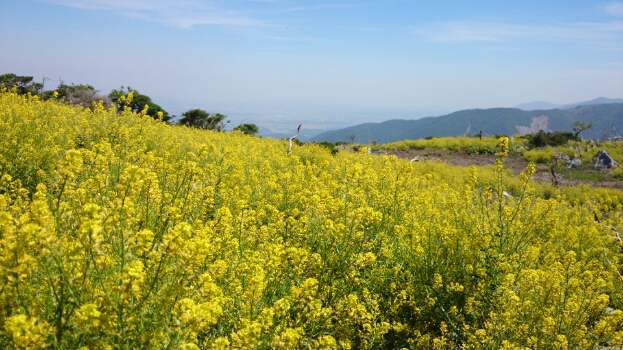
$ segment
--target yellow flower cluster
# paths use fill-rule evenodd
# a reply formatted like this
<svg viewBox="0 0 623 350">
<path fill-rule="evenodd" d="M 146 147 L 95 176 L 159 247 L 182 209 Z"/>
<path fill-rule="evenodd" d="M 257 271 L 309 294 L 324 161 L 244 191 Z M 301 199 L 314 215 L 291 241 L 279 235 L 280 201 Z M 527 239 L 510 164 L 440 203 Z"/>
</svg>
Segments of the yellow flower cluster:
<svg viewBox="0 0 623 350">
<path fill-rule="evenodd" d="M 287 141 L 255 138 L 238 133 L 218 133 L 168 125 L 138 113 L 102 108 L 82 109 L 5 92 L 0 97 L 0 191 L 0 348 L 143 349 L 290 349 L 297 348 L 350 349 L 387 348 L 490 349 L 592 348 L 623 345 L 623 253 L 616 235 L 623 227 L 623 219 L 615 192 L 601 192 L 572 203 L 560 192 L 545 200 L 531 184 L 532 165 L 517 179 L 508 174 L 501 159 L 493 167 L 464 169 L 435 162 L 410 163 L 395 158 L 342 152 L 334 156 L 316 144 L 297 147 L 288 153 Z M 500 155 L 508 148 L 508 140 L 500 147 Z"/>
<path fill-rule="evenodd" d="M 509 145 L 509 141 L 508 137 L 503 136 L 498 139 L 497 150 L 497 155 L 501 157 L 504 157 L 508 155 Z"/>
</svg>

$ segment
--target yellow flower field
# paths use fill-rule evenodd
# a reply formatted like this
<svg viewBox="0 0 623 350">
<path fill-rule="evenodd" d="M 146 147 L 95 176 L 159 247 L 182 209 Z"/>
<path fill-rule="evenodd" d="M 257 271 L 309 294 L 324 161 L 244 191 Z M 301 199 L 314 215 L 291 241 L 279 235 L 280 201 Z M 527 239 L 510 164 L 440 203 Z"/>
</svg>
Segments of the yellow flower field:
<svg viewBox="0 0 623 350">
<path fill-rule="evenodd" d="M 327 149 L 314 145 L 295 146 L 289 154 L 287 141 L 255 138 L 237 132 L 219 133 L 166 125 L 140 113 L 108 111 L 101 106 L 84 109 L 4 91 L 0 99 L 0 349 L 297 349 L 587 349 L 623 345 L 623 246 L 618 235 L 623 229 L 620 191 L 606 190 L 572 201 L 560 190 L 545 200 L 530 179 L 533 166 L 514 179 L 502 167 L 509 140 L 498 141 L 498 162 L 490 167 L 465 169 L 432 162 L 411 163 L 394 158 L 342 152 L 333 157 Z"/>
</svg>

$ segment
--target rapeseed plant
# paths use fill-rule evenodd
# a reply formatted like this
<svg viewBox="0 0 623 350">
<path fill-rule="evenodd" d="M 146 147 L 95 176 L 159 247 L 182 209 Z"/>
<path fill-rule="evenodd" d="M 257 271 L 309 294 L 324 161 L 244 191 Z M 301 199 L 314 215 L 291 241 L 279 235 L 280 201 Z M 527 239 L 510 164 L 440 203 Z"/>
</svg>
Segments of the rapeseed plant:
<svg viewBox="0 0 623 350">
<path fill-rule="evenodd" d="M 406 348 L 489 349 L 592 348 L 623 345 L 623 290 L 621 244 L 614 233 L 623 227 L 620 192 L 600 190 L 576 202 L 559 190 L 551 199 L 543 199 L 530 179 L 535 170 L 532 164 L 516 179 L 503 166 L 510 145 L 508 139 L 484 141 L 498 146 L 498 159 L 492 167 L 463 169 L 433 162 L 409 163 L 390 156 L 341 153 L 334 156 L 322 147 L 311 145 L 289 149 L 285 141 L 250 138 L 238 133 L 220 133 L 171 126 L 127 109 L 78 108 L 4 91 L 0 99 L 0 205 L 0 346 L 4 348 L 113 349 L 145 348 L 216 349 L 320 348 L 325 349 Z"/>
</svg>

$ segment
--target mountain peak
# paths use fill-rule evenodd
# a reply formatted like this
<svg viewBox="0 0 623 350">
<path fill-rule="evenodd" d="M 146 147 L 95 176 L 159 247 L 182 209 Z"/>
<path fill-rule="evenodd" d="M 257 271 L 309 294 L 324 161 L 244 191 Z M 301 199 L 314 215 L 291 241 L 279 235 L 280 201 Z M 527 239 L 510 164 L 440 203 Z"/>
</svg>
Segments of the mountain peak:
<svg viewBox="0 0 623 350">
<path fill-rule="evenodd" d="M 517 108 L 525 111 L 542 110 L 554 109 L 562 107 L 562 105 L 557 105 L 549 102 L 543 101 L 532 101 L 534 102 L 525 103 L 514 106 L 514 108 Z"/>
<path fill-rule="evenodd" d="M 599 97 L 589 101 L 585 101 L 581 102 L 562 105 L 554 104 L 549 102 L 543 101 L 537 101 L 526 103 L 522 103 L 513 107 L 526 111 L 542 110 L 559 109 L 567 109 L 585 105 L 602 104 L 623 103 L 623 99 L 615 98 L 617 99 L 612 99 L 604 97 Z"/>
</svg>

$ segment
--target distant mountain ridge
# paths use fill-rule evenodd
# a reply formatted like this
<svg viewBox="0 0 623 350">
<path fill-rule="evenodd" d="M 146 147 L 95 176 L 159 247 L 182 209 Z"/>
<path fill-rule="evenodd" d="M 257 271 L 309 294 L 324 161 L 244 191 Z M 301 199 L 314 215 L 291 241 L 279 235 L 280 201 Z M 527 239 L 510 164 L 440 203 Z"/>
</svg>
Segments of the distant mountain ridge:
<svg viewBox="0 0 623 350">
<path fill-rule="evenodd" d="M 544 101 L 537 101 L 526 103 L 520 104 L 513 107 L 527 111 L 539 110 L 556 109 L 567 109 L 583 105 L 607 104 L 616 103 L 623 103 L 623 99 L 611 99 L 603 97 L 600 97 L 593 100 L 563 105 L 559 105 L 551 103 Z"/>
<path fill-rule="evenodd" d="M 533 117 L 544 115 L 548 117 L 548 129 L 558 131 L 572 131 L 573 123 L 577 121 L 594 124 L 594 127 L 583 132 L 582 136 L 586 138 L 601 138 L 606 135 L 613 132 L 613 126 L 616 130 L 623 131 L 623 103 L 588 104 L 590 101 L 572 105 L 567 109 L 552 109 L 527 111 L 516 108 L 505 108 L 475 109 L 459 111 L 447 115 L 436 117 L 430 117 L 414 120 L 390 120 L 380 123 L 367 123 L 322 133 L 308 140 L 315 141 L 345 142 L 349 141 L 349 135 L 355 135 L 354 142 L 361 143 L 369 143 L 373 141 L 380 143 L 386 143 L 409 139 L 418 139 L 430 136 L 459 136 L 465 134 L 469 127 L 471 134 L 476 134 L 482 129 L 484 135 L 504 134 L 509 135 L 518 133 L 516 126 L 529 126 Z"/>
<path fill-rule="evenodd" d="M 512 108 L 515 108 L 520 109 L 525 111 L 540 110 L 554 109 L 561 108 L 564 106 L 551 103 L 544 101 L 535 101 L 533 102 L 525 103 L 517 105 Z"/>
</svg>

